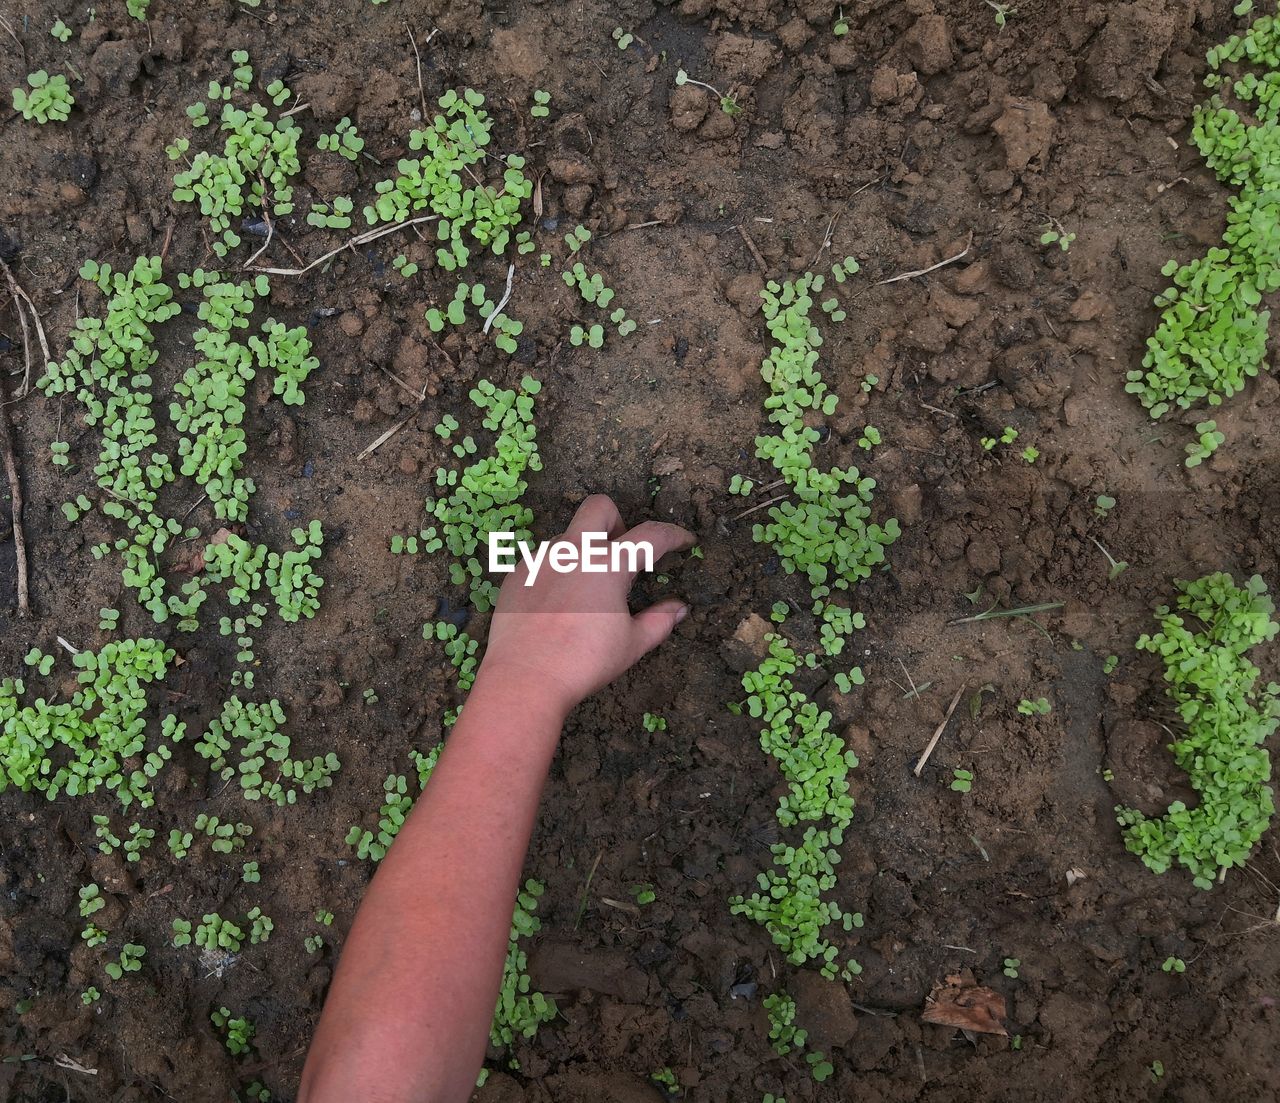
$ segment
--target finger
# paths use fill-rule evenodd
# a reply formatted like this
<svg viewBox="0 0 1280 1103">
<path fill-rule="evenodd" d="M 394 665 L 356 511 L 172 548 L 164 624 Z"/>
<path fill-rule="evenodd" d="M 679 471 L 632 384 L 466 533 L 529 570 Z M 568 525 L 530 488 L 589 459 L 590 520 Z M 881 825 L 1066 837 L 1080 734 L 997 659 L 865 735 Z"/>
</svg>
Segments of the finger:
<svg viewBox="0 0 1280 1103">
<path fill-rule="evenodd" d="M 608 495 L 596 494 L 586 498 L 578 509 L 565 531 L 564 536 L 578 542 L 584 532 L 603 532 L 612 538 L 625 530 L 625 524 L 616 505 Z"/>
<path fill-rule="evenodd" d="M 652 565 L 656 567 L 657 563 L 668 552 L 686 549 L 693 546 L 696 540 L 694 535 L 680 526 L 663 522 L 647 521 L 637 525 L 617 538 L 618 542 L 627 542 L 635 544 L 647 543 L 652 549 Z M 637 568 L 643 565 L 642 559 L 637 555 L 633 560 Z M 629 570 L 629 578 L 633 581 L 638 573 L 638 569 Z"/>
<path fill-rule="evenodd" d="M 632 627 L 636 659 L 645 654 L 666 640 L 675 628 L 689 613 L 689 607 L 678 599 L 671 598 L 663 600 L 632 616 Z"/>
</svg>

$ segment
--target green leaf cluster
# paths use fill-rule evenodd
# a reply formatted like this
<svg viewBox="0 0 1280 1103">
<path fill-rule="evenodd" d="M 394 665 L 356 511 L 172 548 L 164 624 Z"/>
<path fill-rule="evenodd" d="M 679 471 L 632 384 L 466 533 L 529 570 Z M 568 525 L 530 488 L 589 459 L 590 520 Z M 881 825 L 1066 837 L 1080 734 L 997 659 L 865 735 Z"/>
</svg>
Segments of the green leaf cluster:
<svg viewBox="0 0 1280 1103">
<path fill-rule="evenodd" d="M 1160 656 L 1165 668 L 1166 691 L 1186 729 L 1168 748 L 1200 798 L 1195 809 L 1175 800 L 1163 816 L 1150 818 L 1134 808 L 1116 807 L 1126 847 L 1156 873 L 1166 872 L 1175 861 L 1189 869 L 1199 888 L 1208 889 L 1228 868 L 1242 867 L 1270 822 L 1274 809 L 1270 758 L 1264 743 L 1280 723 L 1280 687 L 1271 682 L 1261 693 L 1255 688 L 1260 671 L 1244 655 L 1250 648 L 1274 638 L 1280 628 L 1273 618 L 1274 605 L 1261 578 L 1255 575 L 1241 589 L 1229 574 L 1218 572 L 1193 581 L 1177 581 L 1178 595 L 1173 605 L 1156 609 L 1159 632 L 1138 637 L 1136 648 Z"/>
<path fill-rule="evenodd" d="M 1213 93 L 1193 110 L 1192 139 L 1206 162 L 1224 184 L 1240 189 L 1231 199 L 1222 246 L 1210 248 L 1204 256 L 1183 264 L 1170 260 L 1162 271 L 1173 283 L 1154 300 L 1163 313 L 1139 368 L 1128 373 L 1126 389 L 1136 395 L 1154 419 L 1175 407 L 1184 409 L 1203 401 L 1215 407 L 1236 393 L 1259 371 L 1265 359 L 1269 312 L 1261 308 L 1263 296 L 1280 288 L 1280 96 L 1280 19 L 1263 15 L 1245 32 L 1210 50 L 1205 84 Z M 1260 69 L 1234 78 L 1225 70 L 1242 62 Z M 1227 102 L 1233 96 L 1253 118 L 1251 122 Z"/>
<path fill-rule="evenodd" d="M 216 1029 L 224 1034 L 224 1043 L 229 1053 L 234 1056 L 248 1052 L 251 1046 L 251 1041 L 256 1031 L 255 1025 L 246 1017 L 232 1018 L 229 1010 L 225 1007 L 221 1007 L 210 1014 L 211 1022 Z"/>
<path fill-rule="evenodd" d="M 332 133 L 321 134 L 316 142 L 319 150 L 336 152 L 348 160 L 354 162 L 358 159 L 359 154 L 364 148 L 365 142 L 358 134 L 357 127 L 349 117 L 343 117 L 338 123 Z"/>
<path fill-rule="evenodd" d="M 136 800 L 143 809 L 155 804 L 150 784 L 172 756 L 172 746 L 185 735 L 185 725 L 169 714 L 162 718 L 160 737 L 148 750 L 146 689 L 150 684 L 162 680 L 175 653 L 155 639 L 126 639 L 106 644 L 100 651 L 82 651 L 71 658 L 78 671 L 77 688 L 68 701 L 53 703 L 43 697 L 23 702 L 27 687 L 22 679 L 0 680 L 0 793 L 12 785 L 22 791 L 39 791 L 52 801 L 62 795 L 74 797 L 95 793 L 101 786 L 113 791 L 126 810 Z"/>
<path fill-rule="evenodd" d="M 218 129 L 226 135 L 222 152 L 199 151 L 174 177 L 173 198 L 179 203 L 197 203 L 213 234 L 218 235 L 211 245 L 219 258 L 242 243 L 233 226 L 253 207 L 264 209 L 269 205 L 276 218 L 293 212 L 292 179 L 301 169 L 298 147 L 303 131 L 288 118 L 270 119 L 268 108 L 254 101 L 246 110 L 232 104 L 233 88 L 210 82 L 209 100 L 223 100 Z M 254 74 L 246 52 L 237 50 L 231 57 L 237 66 L 232 75 L 236 90 L 247 92 Z M 179 138 L 166 150 L 172 160 L 184 159 L 191 146 L 187 138 Z M 275 81 L 267 93 L 278 104 L 287 98 L 288 90 Z"/>
<path fill-rule="evenodd" d="M 385 779 L 383 787 L 384 797 L 378 815 L 377 832 L 355 825 L 351 827 L 345 839 L 347 844 L 356 848 L 358 859 L 369 858 L 376 862 L 381 861 L 399 831 L 412 808 L 415 798 L 408 793 L 408 784 L 404 775 L 392 774 Z M 426 787 L 444 744 L 439 744 L 425 755 L 415 750 L 409 752 L 416 769 L 419 792 Z"/>
<path fill-rule="evenodd" d="M 445 272 L 467 267 L 473 244 L 501 255 L 521 217 L 521 202 L 532 195 L 532 183 L 523 175 L 524 159 L 513 154 L 503 158 L 488 154 L 493 120 L 484 107 L 484 95 L 469 88 L 462 91 L 447 90 L 437 101 L 441 110 L 425 129 L 410 132 L 409 149 L 422 155 L 398 160 L 396 176 L 376 183 L 377 199 L 363 211 L 369 225 L 402 222 L 424 210 L 437 216 L 437 262 Z M 479 182 L 472 168 L 490 157 L 503 167 L 501 185 Z"/>
<path fill-rule="evenodd" d="M 764 405 L 778 433 L 756 437 L 756 456 L 770 461 L 786 481 L 793 498 L 768 509 L 769 523 L 753 525 L 754 540 L 772 544 L 786 573 L 802 573 L 808 578 L 814 599 L 826 597 L 834 589 L 844 589 L 869 576 L 872 568 L 884 561 L 884 550 L 901 532 L 895 518 L 882 525 L 869 521 L 875 481 L 861 476 L 856 467 L 823 471 L 816 465 L 815 448 L 823 435 L 810 422 L 814 413 L 834 414 L 837 395 L 829 391 L 817 367 L 822 337 L 810 318 L 814 294 L 822 289 L 824 276 L 807 273 L 798 280 L 780 285 L 771 280 L 762 292 L 767 329 L 775 342 L 760 371 L 771 392 Z"/>
<path fill-rule="evenodd" d="M 541 928 L 535 913 L 545 886 L 529 878 L 517 896 L 507 955 L 504 964 L 500 991 L 490 1034 L 491 1044 L 498 1047 L 511 1045 L 517 1038 L 532 1038 L 541 1025 L 552 1020 L 558 1011 L 555 1001 L 539 992 L 530 992 L 531 982 L 527 972 L 527 959 L 520 942 Z"/>
<path fill-rule="evenodd" d="M 19 88 L 12 89 L 12 102 L 14 109 L 20 111 L 25 121 L 33 120 L 42 125 L 50 121 L 66 121 L 75 102 L 65 76 L 58 74 L 51 76 L 44 70 L 38 70 L 27 75 L 27 89 Z"/>
</svg>

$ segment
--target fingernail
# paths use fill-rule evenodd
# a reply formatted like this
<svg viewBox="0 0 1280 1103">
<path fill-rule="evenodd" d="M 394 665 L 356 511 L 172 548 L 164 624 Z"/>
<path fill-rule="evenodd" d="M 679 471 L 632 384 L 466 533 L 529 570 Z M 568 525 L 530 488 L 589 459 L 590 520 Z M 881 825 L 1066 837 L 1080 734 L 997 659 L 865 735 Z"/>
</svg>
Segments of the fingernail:
<svg viewBox="0 0 1280 1103">
<path fill-rule="evenodd" d="M 683 621 L 688 615 L 690 611 L 690 607 L 682 604 L 675 615 L 675 623 L 677 624 Z"/>
</svg>

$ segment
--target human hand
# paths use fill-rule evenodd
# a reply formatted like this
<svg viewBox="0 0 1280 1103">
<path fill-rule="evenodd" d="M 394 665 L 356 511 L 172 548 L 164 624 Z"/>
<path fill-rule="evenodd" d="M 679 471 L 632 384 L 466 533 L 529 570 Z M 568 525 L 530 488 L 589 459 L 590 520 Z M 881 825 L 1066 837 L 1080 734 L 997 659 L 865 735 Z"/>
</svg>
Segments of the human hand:
<svg viewBox="0 0 1280 1103">
<path fill-rule="evenodd" d="M 676 598 L 665 599 L 632 616 L 626 600 L 637 570 L 583 571 L 580 564 L 565 573 L 544 565 L 531 586 L 525 584 L 530 571 L 522 561 L 502 585 L 493 616 L 481 672 L 487 678 L 500 674 L 514 677 L 540 692 L 550 692 L 564 713 L 607 684 L 668 637 L 690 608 Z M 581 548 L 583 533 L 607 533 L 611 545 L 620 540 L 651 545 L 653 566 L 669 551 L 688 549 L 696 542 L 693 534 L 676 525 L 647 520 L 628 531 L 614 502 L 603 494 L 586 498 L 564 533 L 556 540 L 568 541 Z"/>
</svg>

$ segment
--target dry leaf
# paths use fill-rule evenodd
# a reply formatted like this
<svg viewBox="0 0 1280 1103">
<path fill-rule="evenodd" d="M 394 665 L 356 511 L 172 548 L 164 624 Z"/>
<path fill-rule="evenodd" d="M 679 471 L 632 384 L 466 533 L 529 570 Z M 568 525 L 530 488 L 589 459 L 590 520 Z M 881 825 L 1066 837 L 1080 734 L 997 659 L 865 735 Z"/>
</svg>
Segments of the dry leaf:
<svg viewBox="0 0 1280 1103">
<path fill-rule="evenodd" d="M 927 999 L 921 1017 L 923 1022 L 947 1026 L 979 1033 L 1008 1036 L 1002 1022 L 1007 1012 L 1004 997 L 990 988 L 974 984 L 971 977 L 954 975 L 947 977 L 944 983 L 935 984 Z"/>
</svg>

